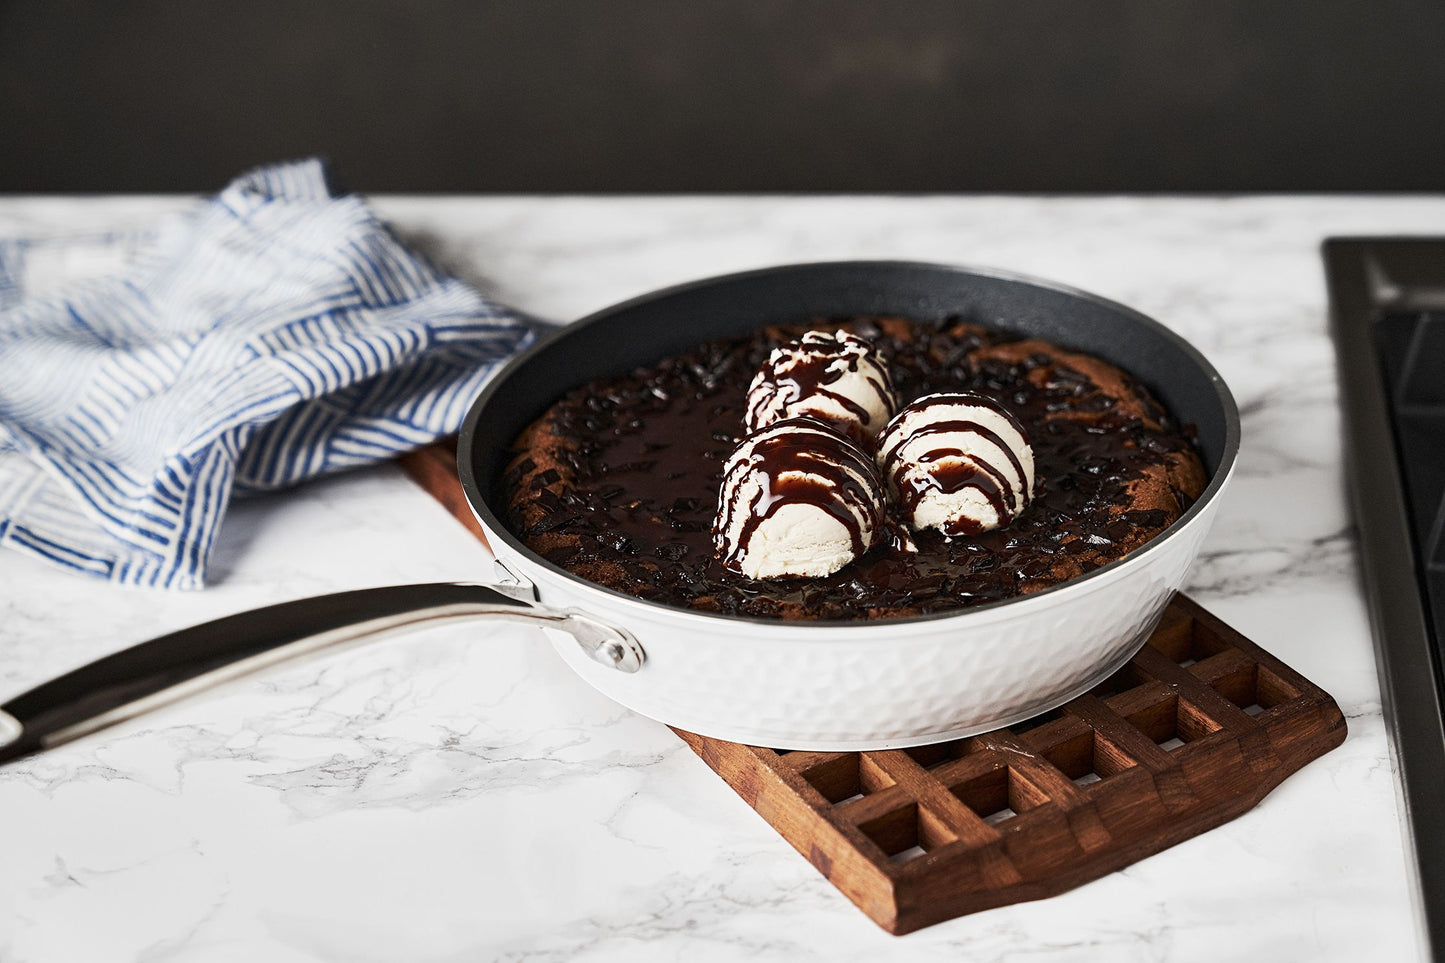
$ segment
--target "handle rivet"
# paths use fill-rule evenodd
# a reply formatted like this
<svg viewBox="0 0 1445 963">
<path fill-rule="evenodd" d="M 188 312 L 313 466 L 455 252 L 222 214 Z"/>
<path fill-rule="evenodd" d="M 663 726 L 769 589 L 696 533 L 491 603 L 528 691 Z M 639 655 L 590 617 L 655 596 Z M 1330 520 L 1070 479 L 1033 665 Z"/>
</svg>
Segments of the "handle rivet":
<svg viewBox="0 0 1445 963">
<path fill-rule="evenodd" d="M 597 651 L 598 659 L 606 664 L 615 666 L 622 662 L 626 655 L 625 649 L 619 641 L 609 640 L 600 645 Z"/>
</svg>

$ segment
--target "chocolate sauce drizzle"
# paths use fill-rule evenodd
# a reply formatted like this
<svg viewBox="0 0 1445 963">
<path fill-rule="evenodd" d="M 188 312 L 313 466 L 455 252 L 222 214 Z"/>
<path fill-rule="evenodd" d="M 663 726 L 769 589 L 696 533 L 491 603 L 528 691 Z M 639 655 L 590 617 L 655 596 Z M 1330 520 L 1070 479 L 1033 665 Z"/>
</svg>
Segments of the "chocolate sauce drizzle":
<svg viewBox="0 0 1445 963">
<path fill-rule="evenodd" d="M 719 493 L 723 504 L 712 533 L 722 566 L 739 574 L 759 528 L 785 505 L 807 504 L 821 510 L 842 524 L 849 534 L 854 558 L 870 549 L 883 523 L 884 495 L 870 459 L 862 451 L 821 423 L 807 417 L 782 420 L 749 437 L 729 460 Z M 749 480 L 757 481 L 760 490 L 744 505 L 743 496 Z M 746 519 L 734 539 L 730 534 L 739 510 L 746 512 Z"/>
<path fill-rule="evenodd" d="M 806 416 L 832 423 L 839 421 L 844 433 L 861 440 L 877 433 L 882 426 L 871 426 L 872 416 L 868 408 L 853 398 L 830 387 L 850 373 L 857 373 L 867 364 L 865 379 L 889 417 L 896 408 L 896 393 L 888 366 L 879 359 L 873 345 L 863 338 L 844 332 L 809 331 L 797 340 L 772 352 L 752 382 L 747 397 L 746 423 L 749 430 L 755 431 L 780 418 Z M 832 413 L 806 403 L 815 398 L 827 398 L 853 416 L 853 420 L 839 419 Z"/>
<path fill-rule="evenodd" d="M 901 401 L 943 391 L 970 391 L 1001 401 L 1027 429 L 1035 460 L 1035 496 L 1006 529 L 950 539 L 935 531 L 900 532 L 886 519 L 872 549 L 826 578 L 754 581 L 731 571 L 715 558 L 712 533 L 725 462 L 743 436 L 749 382 L 773 349 L 803 335 L 805 326 L 768 329 L 751 338 L 709 343 L 620 377 L 593 381 L 566 394 L 548 412 L 542 445 L 520 451 L 502 481 L 509 496 L 511 528 L 537 552 L 581 576 L 641 598 L 705 611 L 775 618 L 865 619 L 951 610 L 1036 590 L 1119 558 L 1162 530 L 1196 498 L 1202 485 L 1170 494 L 1168 510 L 1139 508 L 1130 492 L 1146 472 L 1195 456 L 1189 436 L 1142 387 L 1126 381 L 1123 393 L 1105 394 L 1084 370 L 1075 370 L 1050 351 L 1029 352 L 975 324 L 953 319 L 917 323 L 893 319 L 855 319 L 836 323 L 873 342 L 892 370 Z"/>
<path fill-rule="evenodd" d="M 986 408 L 1006 419 L 1028 445 L 1028 433 L 1011 411 L 993 399 L 976 393 L 954 392 L 926 396 L 905 407 L 879 438 L 880 459 L 905 517 L 911 522 L 924 499 L 934 493 L 955 494 L 969 488 L 980 493 L 994 511 L 998 524 L 986 527 L 983 521 L 960 513 L 946 521 L 940 530 L 947 536 L 976 535 L 990 529 L 1008 527 L 1031 499 L 1030 480 L 1013 445 L 991 429 L 975 421 L 956 418 L 922 423 L 903 435 L 910 414 L 926 415 L 933 408 L 968 406 Z M 957 448 L 934 448 L 913 456 L 914 443 L 935 435 L 974 434 L 991 443 L 1005 456 L 1017 484 L 1004 477 L 1003 468 Z"/>
</svg>

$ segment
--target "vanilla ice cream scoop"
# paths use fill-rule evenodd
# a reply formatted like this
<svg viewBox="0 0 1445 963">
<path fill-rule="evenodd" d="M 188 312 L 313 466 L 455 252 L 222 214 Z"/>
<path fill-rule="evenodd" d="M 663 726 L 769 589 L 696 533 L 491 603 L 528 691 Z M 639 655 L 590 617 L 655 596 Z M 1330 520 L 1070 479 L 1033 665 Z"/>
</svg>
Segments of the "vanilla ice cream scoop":
<svg viewBox="0 0 1445 963">
<path fill-rule="evenodd" d="M 781 420 L 746 437 L 726 462 L 713 534 L 717 555 L 725 567 L 753 579 L 827 576 L 873 547 L 882 533 L 885 519 L 885 495 L 872 460 L 856 446 L 824 424 L 807 418 Z"/>
<path fill-rule="evenodd" d="M 813 417 L 838 428 L 856 440 L 873 439 L 883 428 L 898 406 L 890 371 L 869 341 L 847 332 L 809 331 L 799 339 L 774 350 L 750 385 L 747 397 L 746 424 L 749 431 L 755 431 L 780 420 L 797 416 Z"/>
<path fill-rule="evenodd" d="M 1009 410 L 991 398 L 971 393 L 943 393 L 925 396 L 906 407 L 895 416 L 878 439 L 878 463 L 908 525 L 915 530 L 934 528 L 949 536 L 977 534 L 1007 526 L 1026 508 L 1032 497 L 1035 482 L 1033 453 L 1025 429 Z"/>
</svg>

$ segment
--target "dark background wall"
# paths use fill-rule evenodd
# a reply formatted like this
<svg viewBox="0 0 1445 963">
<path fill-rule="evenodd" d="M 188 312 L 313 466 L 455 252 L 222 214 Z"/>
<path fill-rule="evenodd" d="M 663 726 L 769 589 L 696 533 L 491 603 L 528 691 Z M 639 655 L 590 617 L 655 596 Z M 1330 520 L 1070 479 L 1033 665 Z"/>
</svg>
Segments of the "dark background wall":
<svg viewBox="0 0 1445 963">
<path fill-rule="evenodd" d="M 314 153 L 330 155 L 350 184 L 369 191 L 582 191 L 803 190 L 1046 191 L 1439 190 L 1445 187 L 1445 5 L 1435 0 L 1359 2 L 960 0 L 705 3 L 680 0 L 414 0 L 264 0 L 229 2 L 0 1 L 0 191 L 187 191 L 212 189 L 249 164 Z"/>
</svg>

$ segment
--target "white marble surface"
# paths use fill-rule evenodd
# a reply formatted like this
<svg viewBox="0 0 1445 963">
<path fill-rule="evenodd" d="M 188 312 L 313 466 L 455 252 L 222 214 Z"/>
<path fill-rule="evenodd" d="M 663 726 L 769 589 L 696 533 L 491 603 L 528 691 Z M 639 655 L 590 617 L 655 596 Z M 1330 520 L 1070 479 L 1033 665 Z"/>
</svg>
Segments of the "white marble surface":
<svg viewBox="0 0 1445 963">
<path fill-rule="evenodd" d="M 1189 586 L 1194 596 L 1335 695 L 1349 718 L 1349 739 L 1234 822 L 1069 894 L 952 921 L 901 939 L 878 931 L 662 726 L 613 706 L 579 682 L 529 630 L 440 629 L 271 673 L 0 770 L 0 962 L 97 960 L 762 960 L 917 959 L 1026 960 L 1415 959 L 1421 952 L 1341 471 L 1338 413 L 1318 245 L 1330 233 L 1429 233 L 1445 222 L 1445 198 L 379 198 L 375 203 L 396 225 L 492 294 L 545 318 L 566 319 L 671 282 L 772 263 L 847 257 L 893 257 L 996 266 L 1058 279 L 1136 306 L 1191 338 L 1225 374 L 1245 412 L 1240 472 Z M 193 622 L 293 596 L 389 582 L 478 577 L 491 571 L 486 550 L 386 465 L 234 506 L 224 528 L 212 588 L 189 595 L 109 588 L 0 552 L 0 699 L 111 650 Z M 96 231 L 180 206 L 178 198 L 0 199 L 0 233 Z"/>
</svg>

